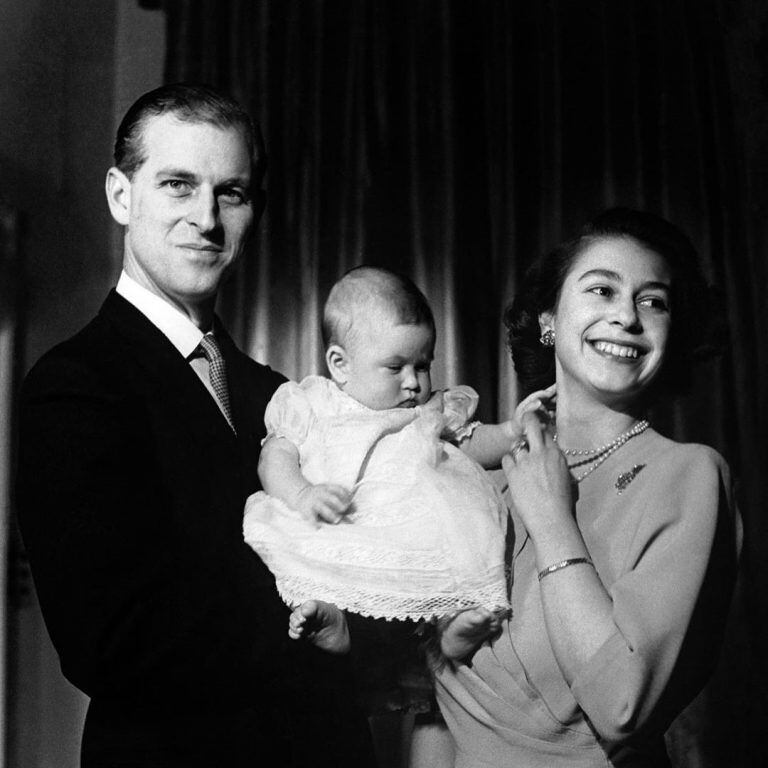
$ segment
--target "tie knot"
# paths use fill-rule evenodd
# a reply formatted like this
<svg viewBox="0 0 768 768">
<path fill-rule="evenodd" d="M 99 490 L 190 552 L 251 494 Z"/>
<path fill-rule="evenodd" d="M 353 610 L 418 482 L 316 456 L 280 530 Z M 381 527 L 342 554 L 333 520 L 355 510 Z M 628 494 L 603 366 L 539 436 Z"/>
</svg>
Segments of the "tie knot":
<svg viewBox="0 0 768 768">
<path fill-rule="evenodd" d="M 200 342 L 200 347 L 207 360 L 211 363 L 223 361 L 223 357 L 215 337 L 211 332 L 203 336 Z"/>
</svg>

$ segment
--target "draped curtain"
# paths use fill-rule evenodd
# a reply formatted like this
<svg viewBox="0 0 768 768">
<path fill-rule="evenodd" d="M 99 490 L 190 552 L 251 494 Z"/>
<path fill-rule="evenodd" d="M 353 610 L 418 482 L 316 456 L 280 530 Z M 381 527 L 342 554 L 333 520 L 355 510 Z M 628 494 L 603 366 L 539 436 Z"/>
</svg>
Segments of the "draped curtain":
<svg viewBox="0 0 768 768">
<path fill-rule="evenodd" d="M 0 198 L 0 590 L 0 594 L 7 595 L 9 584 L 9 542 L 11 526 L 11 480 L 14 467 L 12 456 L 13 416 L 12 409 L 14 388 L 18 377 L 18 329 L 21 304 L 20 288 L 19 213 Z M 3 599 L 0 603 L 0 756 L 4 755 L 7 741 L 7 683 L 9 677 L 7 667 L 8 641 L 8 601 Z"/>
<path fill-rule="evenodd" d="M 685 230 L 699 250 L 709 279 L 726 299 L 729 334 L 723 356 L 702 367 L 698 386 L 686 400 L 659 405 L 653 424 L 675 438 L 709 443 L 725 454 L 735 471 L 747 534 L 743 611 L 718 680 L 699 704 L 690 727 L 711 740 L 715 720 L 731 742 L 722 764 L 701 756 L 682 733 L 675 748 L 693 765 L 749 765 L 757 746 L 750 724 L 759 722 L 766 695 L 736 662 L 760 647 L 765 618 L 768 576 L 759 556 L 766 532 L 766 439 L 767 322 L 761 308 L 766 289 L 765 228 L 758 205 L 768 199 L 755 180 L 753 161 L 761 140 L 745 135 L 744 113 L 753 128 L 759 105 L 740 102 L 750 75 L 767 102 L 768 70 L 755 74 L 749 47 L 735 45 L 739 35 L 755 43 L 749 20 L 767 21 L 760 4 L 749 0 L 602 0 L 522 2 L 443 0 L 165 0 L 168 35 L 166 81 L 199 80 L 225 88 L 249 108 L 260 123 L 269 154 L 268 207 L 249 258 L 225 291 L 220 310 L 238 340 L 253 356 L 294 378 L 323 370 L 319 326 L 321 307 L 331 285 L 346 269 L 362 263 L 383 265 L 411 274 L 433 304 L 438 331 L 434 381 L 438 386 L 468 382 L 481 393 L 481 419 L 505 417 L 517 402 L 517 387 L 505 347 L 500 317 L 527 265 L 604 207 L 619 204 L 659 212 Z M 758 652 L 752 661 L 765 680 L 766 664 Z"/>
</svg>

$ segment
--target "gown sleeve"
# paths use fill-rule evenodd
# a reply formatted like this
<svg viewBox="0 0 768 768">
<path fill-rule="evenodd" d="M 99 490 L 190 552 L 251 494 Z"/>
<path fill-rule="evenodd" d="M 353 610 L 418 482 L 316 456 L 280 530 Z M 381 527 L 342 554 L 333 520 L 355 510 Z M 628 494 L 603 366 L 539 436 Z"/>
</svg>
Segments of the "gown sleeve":
<svg viewBox="0 0 768 768">
<path fill-rule="evenodd" d="M 448 440 L 458 442 L 470 436 L 476 424 L 470 423 L 470 420 L 476 411 L 479 400 L 479 394 L 472 388 L 464 384 L 444 390 L 443 395 L 443 408 L 444 424 L 441 437 Z"/>
<path fill-rule="evenodd" d="M 727 466 L 716 452 L 703 446 L 681 446 L 665 463 L 669 471 L 666 482 L 658 482 L 632 537 L 620 575 L 607 588 L 612 599 L 615 631 L 577 674 L 571 686 L 572 693 L 598 733 L 608 741 L 620 741 L 639 732 L 664 730 L 675 716 L 696 695 L 711 674 L 716 664 L 736 572 L 741 528 L 732 506 L 730 480 Z"/>
<path fill-rule="evenodd" d="M 283 437 L 298 447 L 302 445 L 306 439 L 310 428 L 315 419 L 314 410 L 305 390 L 301 385 L 294 382 L 286 382 L 278 388 L 267 406 L 265 413 L 265 422 L 267 433 L 265 440 L 274 437 Z"/>
</svg>

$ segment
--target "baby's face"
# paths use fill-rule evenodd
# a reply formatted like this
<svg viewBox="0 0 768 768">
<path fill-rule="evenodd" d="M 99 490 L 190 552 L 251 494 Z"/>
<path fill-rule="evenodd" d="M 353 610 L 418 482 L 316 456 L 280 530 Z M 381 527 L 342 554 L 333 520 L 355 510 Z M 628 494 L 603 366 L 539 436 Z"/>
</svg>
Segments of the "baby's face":
<svg viewBox="0 0 768 768">
<path fill-rule="evenodd" d="M 349 364 L 344 391 L 356 400 L 371 409 L 409 408 L 424 404 L 429 398 L 431 393 L 430 369 L 434 351 L 434 333 L 428 326 L 395 324 L 389 318 L 383 322 L 369 322 L 348 350 Z"/>
</svg>

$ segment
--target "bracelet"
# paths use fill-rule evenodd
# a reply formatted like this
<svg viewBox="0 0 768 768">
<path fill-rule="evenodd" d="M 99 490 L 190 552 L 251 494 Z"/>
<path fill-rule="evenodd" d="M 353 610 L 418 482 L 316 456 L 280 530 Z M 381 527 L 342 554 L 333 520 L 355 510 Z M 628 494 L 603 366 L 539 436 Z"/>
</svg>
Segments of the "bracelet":
<svg viewBox="0 0 768 768">
<path fill-rule="evenodd" d="M 594 568 L 594 565 L 592 561 L 589 557 L 578 557 L 563 560 L 549 566 L 538 573 L 538 580 L 541 581 L 545 576 L 567 567 L 578 564 L 588 564 Z"/>
</svg>

